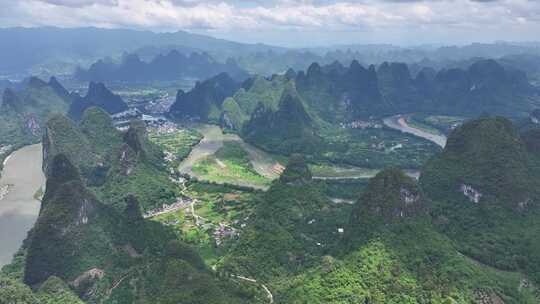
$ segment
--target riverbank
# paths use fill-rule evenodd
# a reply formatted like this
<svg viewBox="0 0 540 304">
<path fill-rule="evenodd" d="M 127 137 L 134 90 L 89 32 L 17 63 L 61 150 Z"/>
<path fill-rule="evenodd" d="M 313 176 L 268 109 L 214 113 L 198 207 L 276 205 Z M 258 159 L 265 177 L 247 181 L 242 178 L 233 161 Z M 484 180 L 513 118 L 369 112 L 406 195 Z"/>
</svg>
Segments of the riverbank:
<svg viewBox="0 0 540 304">
<path fill-rule="evenodd" d="M 443 148 L 445 147 L 447 139 L 446 136 L 434 134 L 415 127 L 408 124 L 406 120 L 406 115 L 399 114 L 395 116 L 384 118 L 383 121 L 384 125 L 388 127 L 402 132 L 411 134 L 425 139 L 433 142 Z"/>
<path fill-rule="evenodd" d="M 8 190 L 0 201 L 0 245 L 0 267 L 10 262 L 14 253 L 19 249 L 29 230 L 32 228 L 39 213 L 40 206 L 39 202 L 33 197 L 37 190 L 45 184 L 45 177 L 41 170 L 42 158 L 42 152 L 41 143 L 21 148 L 11 153 L 4 161 L 4 167 L 1 174 L 0 183 L 0 187 L 9 186 Z"/>
</svg>

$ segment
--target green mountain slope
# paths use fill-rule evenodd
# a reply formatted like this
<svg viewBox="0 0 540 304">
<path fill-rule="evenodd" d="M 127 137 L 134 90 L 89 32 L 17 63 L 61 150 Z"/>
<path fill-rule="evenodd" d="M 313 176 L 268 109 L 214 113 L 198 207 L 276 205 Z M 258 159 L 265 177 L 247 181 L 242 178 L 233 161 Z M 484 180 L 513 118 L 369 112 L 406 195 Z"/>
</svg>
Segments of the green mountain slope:
<svg viewBox="0 0 540 304">
<path fill-rule="evenodd" d="M 21 90 L 16 90 L 9 88 L 4 90 L 0 107 L 0 145 L 10 145 L 19 146 L 25 144 L 37 142 L 40 139 L 44 125 L 49 116 L 55 113 L 65 113 L 72 101 L 70 96 L 54 77 L 47 83 L 36 77 L 30 77 L 22 86 Z"/>
<path fill-rule="evenodd" d="M 19 280 L 6 277 L 0 278 L 0 294 L 5 294 L 9 303 L 82 303 L 81 299 L 88 303 L 248 303 L 255 295 L 249 288 L 225 278 L 219 279 L 207 269 L 199 256 L 188 246 L 180 242 L 173 231 L 157 222 L 144 220 L 140 212 L 137 200 L 131 195 L 126 196 L 126 210 L 118 211 L 99 201 L 85 185 L 75 166 L 61 153 L 52 159 L 46 190 L 38 220 L 25 243 L 24 252 L 24 285 Z"/>
<path fill-rule="evenodd" d="M 538 282 L 539 243 L 536 235 L 540 228 L 538 224 L 538 208 L 540 171 L 538 155 L 531 150 L 510 121 L 499 117 L 486 117 L 466 123 L 454 131 L 449 137 L 448 144 L 442 153 L 427 163 L 420 179 L 422 187 L 429 196 L 436 201 L 433 212 L 436 219 L 437 227 L 457 243 L 461 252 L 485 264 L 505 270 L 521 271 L 529 276 L 531 280 Z"/>
<path fill-rule="evenodd" d="M 164 166 L 162 151 L 154 144 L 149 141 L 146 132 L 144 122 L 133 122 L 124 134 L 113 127 L 111 119 L 106 112 L 98 108 L 90 108 L 85 111 L 79 126 L 63 115 L 55 116 L 49 120 L 43 140 L 44 150 L 44 169 L 47 174 L 50 161 L 58 154 L 65 154 L 79 169 L 86 182 L 94 189 L 100 198 L 120 209 L 124 207 L 123 197 L 128 193 L 133 193 L 141 203 L 141 207 L 145 210 L 152 209 L 163 204 L 169 204 L 175 201 L 178 194 L 177 186 L 170 180 Z"/>
<path fill-rule="evenodd" d="M 304 102 L 298 94 L 293 83 L 289 83 L 281 96 L 277 110 L 270 109 L 260 104 L 251 117 L 250 121 L 245 124 L 242 133 L 243 137 L 249 142 L 251 142 L 267 150 L 276 151 L 286 155 L 297 152 L 306 152 L 315 150 L 313 146 L 319 143 L 319 139 L 315 133 L 316 125 L 314 119 L 307 111 Z"/>
</svg>

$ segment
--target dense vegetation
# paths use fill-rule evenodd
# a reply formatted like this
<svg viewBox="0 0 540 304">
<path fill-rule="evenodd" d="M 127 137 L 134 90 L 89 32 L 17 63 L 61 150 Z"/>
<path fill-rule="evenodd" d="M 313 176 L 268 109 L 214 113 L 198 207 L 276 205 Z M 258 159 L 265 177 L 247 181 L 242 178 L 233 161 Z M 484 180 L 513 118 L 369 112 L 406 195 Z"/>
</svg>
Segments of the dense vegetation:
<svg viewBox="0 0 540 304">
<path fill-rule="evenodd" d="M 402 113 L 419 113 L 420 120 L 410 120 L 428 131 L 431 126 L 447 134 L 466 117 L 473 117 L 482 113 L 502 114 L 513 117 L 525 117 L 539 102 L 539 91 L 528 82 L 524 73 L 502 65 L 493 60 L 479 60 L 464 68 L 443 69 L 438 72 L 427 69 L 421 70 L 416 77 L 412 76 L 407 65 L 400 63 L 384 63 L 376 67 L 363 68 L 356 60 L 346 67 L 337 62 L 324 66 L 314 63 L 306 71 L 297 73 L 290 70 L 284 75 L 276 75 L 267 79 L 257 76 L 244 82 L 241 86 L 224 74 L 199 84 L 191 91 L 187 93 L 180 91 L 170 113 L 174 117 L 189 118 L 219 124 L 225 129 L 239 134 L 246 140 L 265 150 L 284 155 L 300 153 L 313 160 L 345 163 L 372 168 L 391 166 L 418 168 L 436 151 L 436 147 L 413 138 L 405 139 L 380 126 L 382 117 Z M 399 156 L 391 153 L 395 148 L 400 149 Z"/>
<path fill-rule="evenodd" d="M 98 108 L 90 108 L 85 111 L 79 126 L 65 116 L 58 115 L 49 120 L 43 142 L 45 154 L 44 163 L 45 172 L 48 173 L 49 162 L 58 154 L 65 154 L 78 167 L 88 184 L 96 191 L 97 195 L 108 203 L 116 206 L 121 209 L 124 205 L 123 198 L 126 193 L 133 193 L 141 203 L 142 208 L 146 210 L 174 202 L 178 194 L 177 188 L 169 178 L 164 163 L 162 151 L 153 143 L 149 141 L 144 124 L 139 121 L 133 122 L 125 133 L 116 130 L 113 126 L 111 118 L 105 111 Z"/>
<path fill-rule="evenodd" d="M 452 240 L 433 226 L 429 212 L 432 206 L 414 180 L 398 170 L 392 169 L 383 171 L 373 178 L 355 205 L 351 208 L 330 203 L 309 178 L 310 174 L 300 157 L 294 156 L 281 181 L 277 181 L 258 203 L 248 226 L 223 260 L 222 271 L 256 278 L 268 284 L 277 303 L 470 303 L 484 300 L 508 303 L 536 303 L 534 288 L 522 287 L 527 277 L 517 272 L 508 272 L 484 265 L 462 254 Z"/>
<path fill-rule="evenodd" d="M 225 141 L 222 147 L 216 151 L 216 153 L 201 160 L 195 164 L 192 169 L 194 174 L 199 178 L 207 181 L 225 184 L 234 184 L 247 186 L 251 186 L 257 188 L 264 188 L 269 185 L 270 180 L 256 172 L 247 153 L 237 142 Z"/>
<path fill-rule="evenodd" d="M 122 211 L 118 211 L 99 201 L 85 185 L 75 166 L 62 154 L 57 154 L 51 162 L 47 185 L 40 215 L 25 244 L 22 264 L 15 263 L 5 268 L 0 279 L 1 302 L 10 303 L 82 303 L 78 297 L 89 303 L 132 303 L 136 299 L 142 303 L 242 303 L 254 298 L 256 294 L 250 288 L 226 279 L 218 279 L 206 268 L 198 254 L 185 244 L 177 240 L 175 233 L 161 224 L 143 219 L 136 198 L 130 195 L 125 196 L 126 208 Z M 15 276 L 18 271 L 24 272 L 23 280 L 27 287 Z"/>
<path fill-rule="evenodd" d="M 436 201 L 433 212 L 439 229 L 457 242 L 461 252 L 485 264 L 502 269 L 522 272 L 528 275 L 531 280 L 538 282 L 538 242 L 535 236 L 539 228 L 537 224 L 538 210 L 537 204 L 540 175 L 539 158 L 532 145 L 525 144 L 535 142 L 530 133 L 520 135 L 510 121 L 500 117 L 487 117 L 475 121 L 467 122 L 451 134 L 444 152 L 428 162 L 420 180 L 423 189 Z M 467 192 L 464 187 L 469 187 Z"/>
<path fill-rule="evenodd" d="M 49 116 L 55 113 L 65 113 L 69 107 L 72 100 L 68 93 L 58 82 L 54 77 L 49 80 L 49 82 L 45 82 L 38 78 L 32 77 L 16 89 L 9 87 L 3 91 L 2 100 L 0 107 L 0 147 L 10 146 L 13 148 L 26 144 L 38 142 L 41 137 L 44 125 Z"/>
</svg>

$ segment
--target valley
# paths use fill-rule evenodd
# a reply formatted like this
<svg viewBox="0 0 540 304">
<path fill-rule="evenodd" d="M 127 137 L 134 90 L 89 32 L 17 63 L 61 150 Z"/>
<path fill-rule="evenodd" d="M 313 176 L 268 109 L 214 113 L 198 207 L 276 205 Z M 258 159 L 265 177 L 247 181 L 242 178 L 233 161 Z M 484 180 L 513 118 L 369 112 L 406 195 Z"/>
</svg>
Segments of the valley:
<svg viewBox="0 0 540 304">
<path fill-rule="evenodd" d="M 0 183 L 0 304 L 453 304 L 540 304 L 540 65 L 540 44 L 511 42 L 401 46 L 386 44 L 353 44 L 298 48 L 236 42 L 183 31 L 158 33 L 126 29 L 74 28 L 0 28 L 0 36 L 11 45 L 6 54 L 0 54 L 0 160 L 4 160 Z M 175 11 L 179 1 L 143 1 L 151 14 L 155 5 L 170 13 L 165 21 L 172 26 L 192 9 L 208 13 L 205 6 L 227 10 L 214 23 L 195 18 L 217 34 L 239 1 L 203 4 L 183 0 L 182 13 Z M 272 20 L 273 9 L 331 6 L 329 1 L 281 1 L 278 6 L 272 3 L 243 5 L 242 12 L 266 11 L 266 16 L 249 25 L 257 28 Z M 111 13 L 118 9 L 129 18 L 130 2 L 80 1 L 72 6 L 85 11 L 85 19 L 90 19 L 94 10 L 111 3 Z M 328 18 L 346 11 L 369 27 L 373 11 L 351 14 L 361 2 L 343 1 L 339 9 L 328 7 Z M 307 23 L 330 22 L 317 14 L 295 25 L 295 32 Z M 424 12 L 405 0 L 384 7 L 402 6 L 417 14 Z M 44 1 L 40 5 L 56 10 L 64 1 Z M 436 13 L 436 7 L 452 0 L 421 3 Z M 284 15 L 282 35 L 289 35 L 286 23 L 296 15 Z M 474 7 L 486 7 L 485 1 L 462 0 Z M 158 25 L 154 15 L 144 13 L 144 22 Z M 230 30 L 251 16 L 246 14 L 229 25 Z M 331 20 L 347 29 L 350 20 Z M 402 22 L 388 14 L 386 24 Z M 408 25 L 419 21 L 407 15 Z M 512 1 L 491 3 L 501 7 Z"/>
</svg>

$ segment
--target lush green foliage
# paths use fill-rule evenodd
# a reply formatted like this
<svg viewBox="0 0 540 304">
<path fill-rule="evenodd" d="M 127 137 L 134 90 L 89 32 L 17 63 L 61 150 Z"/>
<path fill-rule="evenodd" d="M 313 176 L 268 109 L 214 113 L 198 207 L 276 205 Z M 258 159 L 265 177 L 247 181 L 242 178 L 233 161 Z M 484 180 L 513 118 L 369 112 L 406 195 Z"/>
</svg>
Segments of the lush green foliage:
<svg viewBox="0 0 540 304">
<path fill-rule="evenodd" d="M 212 182 L 234 184 L 262 188 L 267 187 L 270 183 L 269 179 L 258 174 L 255 170 L 246 151 L 236 142 L 226 141 L 220 149 L 216 153 L 201 160 L 194 165 L 192 169 L 199 179 Z"/>
<path fill-rule="evenodd" d="M 534 281 L 539 281 L 538 258 L 538 241 L 534 236 L 540 227 L 537 223 L 538 211 L 537 205 L 540 174 L 538 156 L 530 150 L 510 122 L 505 119 L 497 117 L 487 117 L 479 120 L 468 122 L 454 131 L 450 136 L 444 152 L 436 157 L 428 163 L 420 179 L 423 189 L 436 202 L 433 212 L 439 229 L 456 241 L 461 252 L 486 264 L 502 269 L 523 271 Z M 464 195 L 462 185 L 470 186 L 481 195 L 476 202 Z"/>
<path fill-rule="evenodd" d="M 47 124 L 47 130 L 43 140 L 45 155 L 44 165 L 46 169 L 54 156 L 61 153 L 66 155 L 70 160 L 76 164 L 84 178 L 102 200 L 107 203 L 115 206 L 122 210 L 124 206 L 123 198 L 129 193 L 134 194 L 141 203 L 141 207 L 145 210 L 173 202 L 178 195 L 178 189 L 169 178 L 168 173 L 165 168 L 162 152 L 158 146 L 148 140 L 144 123 L 140 122 L 133 122 L 128 130 L 123 134 L 115 129 L 108 114 L 99 108 L 89 108 L 84 114 L 79 126 L 69 119 L 61 115 L 54 116 Z"/>
</svg>

